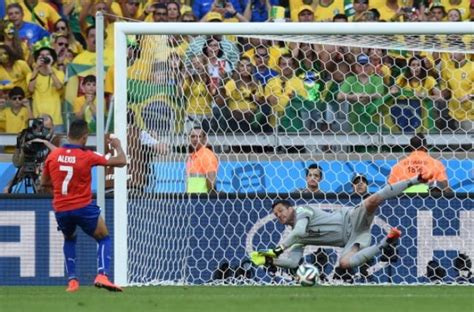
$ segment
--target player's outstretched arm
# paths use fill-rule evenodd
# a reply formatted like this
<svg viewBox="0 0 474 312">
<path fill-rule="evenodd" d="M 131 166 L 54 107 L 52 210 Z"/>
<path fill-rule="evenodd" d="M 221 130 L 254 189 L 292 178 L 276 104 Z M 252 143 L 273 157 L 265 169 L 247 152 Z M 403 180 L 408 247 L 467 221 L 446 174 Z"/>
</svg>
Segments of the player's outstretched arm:
<svg viewBox="0 0 474 312">
<path fill-rule="evenodd" d="M 274 263 L 274 259 L 279 257 L 287 248 L 293 247 L 306 232 L 306 228 L 309 222 L 308 218 L 302 218 L 297 221 L 294 227 L 290 232 L 284 241 L 277 247 L 262 251 L 254 251 L 250 253 L 250 258 L 253 264 L 258 265 L 268 265 Z M 286 260 L 282 258 L 280 262 L 276 261 L 278 266 L 289 267 L 293 267 L 294 262 L 293 259 Z"/>
<path fill-rule="evenodd" d="M 116 138 L 110 138 L 109 143 L 114 150 L 116 151 L 116 155 L 108 159 L 106 166 L 117 167 L 124 167 L 127 163 L 126 155 L 121 145 L 120 139 Z"/>
<path fill-rule="evenodd" d="M 288 234 L 284 240 L 280 245 L 280 249 L 281 247 L 282 251 L 293 245 L 299 241 L 301 237 L 305 236 L 307 226 L 309 222 L 309 218 L 303 218 L 298 220 L 293 228 Z"/>
</svg>

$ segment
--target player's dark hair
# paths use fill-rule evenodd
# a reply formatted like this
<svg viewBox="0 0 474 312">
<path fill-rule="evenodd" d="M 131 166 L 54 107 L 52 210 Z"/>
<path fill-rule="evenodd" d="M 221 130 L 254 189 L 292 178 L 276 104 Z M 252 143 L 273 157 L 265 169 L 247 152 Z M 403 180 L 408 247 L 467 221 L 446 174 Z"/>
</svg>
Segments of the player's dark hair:
<svg viewBox="0 0 474 312">
<path fill-rule="evenodd" d="M 87 75 L 87 77 L 86 75 L 82 81 L 82 85 L 86 85 L 85 84 L 90 82 L 92 83 L 96 83 L 96 76 L 94 75 Z"/>
<path fill-rule="evenodd" d="M 272 212 L 273 210 L 276 206 L 280 204 L 286 207 L 287 208 L 294 206 L 287 200 L 275 200 L 272 205 Z"/>
<path fill-rule="evenodd" d="M 68 135 L 69 138 L 74 139 L 79 139 L 83 136 L 88 133 L 88 125 L 86 121 L 84 120 L 74 120 L 70 125 Z"/>
<path fill-rule="evenodd" d="M 419 133 L 421 134 L 417 134 L 410 139 L 410 145 L 412 149 L 413 150 L 426 149 L 427 145 L 426 139 L 424 135 L 425 134 Z"/>
<path fill-rule="evenodd" d="M 320 178 L 322 181 L 323 177 L 323 171 L 322 169 L 318 164 L 314 163 L 310 165 L 305 169 L 305 176 L 307 177 L 309 174 L 310 169 L 319 169 L 320 173 Z"/>
</svg>

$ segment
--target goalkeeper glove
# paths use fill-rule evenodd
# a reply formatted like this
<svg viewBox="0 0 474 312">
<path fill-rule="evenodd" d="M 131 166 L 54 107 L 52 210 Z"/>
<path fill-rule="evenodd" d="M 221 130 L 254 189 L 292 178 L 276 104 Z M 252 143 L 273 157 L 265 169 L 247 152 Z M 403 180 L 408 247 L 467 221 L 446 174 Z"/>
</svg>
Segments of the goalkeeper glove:
<svg viewBox="0 0 474 312">
<path fill-rule="evenodd" d="M 253 264 L 257 266 L 266 265 L 272 265 L 273 263 L 273 258 L 274 258 L 278 257 L 282 252 L 283 254 L 283 248 L 280 246 L 276 247 L 276 248 L 263 251 L 254 251 L 250 253 L 250 259 Z"/>
<path fill-rule="evenodd" d="M 257 266 L 265 265 L 267 261 L 266 257 L 263 255 L 258 251 L 254 251 L 250 253 L 250 259 L 253 264 Z"/>
</svg>

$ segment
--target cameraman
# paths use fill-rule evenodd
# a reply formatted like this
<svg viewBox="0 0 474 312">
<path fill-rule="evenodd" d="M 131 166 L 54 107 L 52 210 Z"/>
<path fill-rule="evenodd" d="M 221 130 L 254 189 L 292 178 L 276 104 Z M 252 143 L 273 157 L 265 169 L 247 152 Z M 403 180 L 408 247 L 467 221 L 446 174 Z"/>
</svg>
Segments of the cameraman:
<svg viewBox="0 0 474 312">
<path fill-rule="evenodd" d="M 50 150 L 48 151 L 52 151 L 57 148 L 57 147 L 68 143 L 64 135 L 56 135 L 55 132 L 55 127 L 51 116 L 47 114 L 42 114 L 38 117 L 43 120 L 43 124 L 44 128 L 48 133 L 48 134 L 46 139 L 36 138 L 30 141 L 32 143 L 42 143 Z"/>
<path fill-rule="evenodd" d="M 50 114 L 56 125 L 55 128 L 56 132 L 64 132 L 63 121 L 61 113 L 61 96 L 64 79 L 64 73 L 54 67 L 57 59 L 56 52 L 46 44 L 35 50 L 34 55 L 35 62 L 33 72 L 27 76 L 28 85 L 28 89 L 32 96 L 32 106 L 34 116 L 38 116 L 41 114 Z"/>
<path fill-rule="evenodd" d="M 29 121 L 33 124 L 22 130 L 17 137 L 17 144 L 15 152 L 12 159 L 13 164 L 18 168 L 15 176 L 9 181 L 4 189 L 3 188 L 4 193 L 9 193 L 9 189 L 13 186 L 21 182 L 27 170 L 32 168 L 24 168 L 34 163 L 34 171 L 33 176 L 39 176 L 41 172 L 43 163 L 50 151 L 54 150 L 59 145 L 67 142 L 54 134 L 54 125 L 51 116 L 47 114 L 43 114 L 37 119 L 30 119 Z"/>
</svg>

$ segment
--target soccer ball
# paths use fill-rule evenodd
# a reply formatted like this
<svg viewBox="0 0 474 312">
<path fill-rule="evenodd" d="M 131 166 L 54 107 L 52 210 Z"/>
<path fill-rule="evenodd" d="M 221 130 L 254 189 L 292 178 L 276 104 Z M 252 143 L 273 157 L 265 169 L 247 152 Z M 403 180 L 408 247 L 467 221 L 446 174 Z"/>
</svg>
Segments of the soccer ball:
<svg viewBox="0 0 474 312">
<path fill-rule="evenodd" d="M 301 264 L 298 268 L 296 274 L 297 280 L 300 284 L 302 286 L 313 286 L 319 282 L 319 277 L 320 273 L 318 269 L 318 268 L 313 265 L 309 264 Z"/>
</svg>

